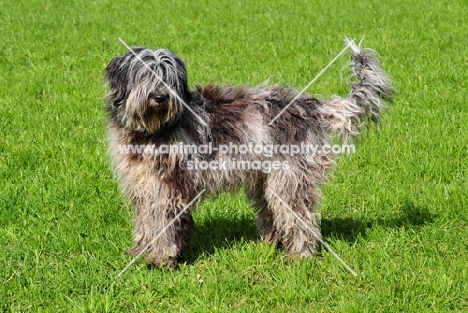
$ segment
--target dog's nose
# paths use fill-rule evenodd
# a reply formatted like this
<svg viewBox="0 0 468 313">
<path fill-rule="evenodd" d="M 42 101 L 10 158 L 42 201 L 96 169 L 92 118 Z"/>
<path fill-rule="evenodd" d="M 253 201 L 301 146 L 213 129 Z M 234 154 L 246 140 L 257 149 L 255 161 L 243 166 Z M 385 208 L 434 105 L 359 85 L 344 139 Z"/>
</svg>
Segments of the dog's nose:
<svg viewBox="0 0 468 313">
<path fill-rule="evenodd" d="M 156 95 L 158 96 L 154 96 L 153 99 L 154 99 L 156 103 L 160 104 L 165 101 L 165 100 L 167 97 L 167 95 Z"/>
</svg>

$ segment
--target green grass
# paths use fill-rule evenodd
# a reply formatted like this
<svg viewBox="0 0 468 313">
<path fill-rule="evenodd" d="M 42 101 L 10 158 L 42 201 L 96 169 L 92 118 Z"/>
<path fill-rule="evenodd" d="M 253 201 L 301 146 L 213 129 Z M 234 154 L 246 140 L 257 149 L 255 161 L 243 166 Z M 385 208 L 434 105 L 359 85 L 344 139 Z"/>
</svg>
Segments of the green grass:
<svg viewBox="0 0 468 313">
<path fill-rule="evenodd" d="M 98 1 L 21 1 L 2 1 L 0 15 L 0 201 L 0 312 L 425 312 L 468 311 L 468 269 L 466 263 L 468 252 L 468 119 L 467 92 L 468 22 L 464 17 L 468 5 L 462 1 L 425 1 L 419 0 L 375 1 L 231 1 L 162 2 Z M 182 56 L 188 65 L 190 83 L 260 83 L 271 77 L 271 81 L 302 89 L 343 47 L 342 37 L 365 38 L 364 43 L 381 54 L 383 66 L 392 76 L 399 94 L 382 123 L 380 132 L 371 130 L 360 143 L 354 156 L 342 158 L 331 182 L 324 189 L 325 198 L 322 208 L 322 228 L 326 241 L 359 275 L 354 277 L 326 251 L 321 258 L 292 262 L 268 245 L 258 244 L 253 212 L 242 193 L 234 197 L 226 195 L 204 201 L 195 215 L 197 233 L 178 271 L 162 271 L 135 264 L 117 280 L 116 275 L 132 258 L 122 252 L 131 246 L 131 209 L 126 205 L 111 174 L 106 155 L 106 138 L 102 73 L 111 58 L 126 51 L 118 37 L 133 45 L 170 48 Z M 344 56 L 308 90 L 313 94 L 345 94 Z"/>
</svg>

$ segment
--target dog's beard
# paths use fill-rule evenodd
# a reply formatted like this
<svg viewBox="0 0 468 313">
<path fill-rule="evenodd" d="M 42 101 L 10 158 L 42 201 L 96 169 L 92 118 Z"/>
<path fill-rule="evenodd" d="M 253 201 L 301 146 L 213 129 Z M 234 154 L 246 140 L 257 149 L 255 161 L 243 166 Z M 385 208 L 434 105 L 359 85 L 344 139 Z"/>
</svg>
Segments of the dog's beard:
<svg viewBox="0 0 468 313">
<path fill-rule="evenodd" d="M 120 116 L 122 123 L 126 128 L 137 131 L 151 134 L 159 132 L 160 130 L 173 124 L 178 120 L 182 112 L 183 107 L 179 100 L 173 94 L 174 91 L 169 91 L 165 88 L 154 91 L 143 84 L 133 89 L 126 101 L 125 109 Z"/>
</svg>

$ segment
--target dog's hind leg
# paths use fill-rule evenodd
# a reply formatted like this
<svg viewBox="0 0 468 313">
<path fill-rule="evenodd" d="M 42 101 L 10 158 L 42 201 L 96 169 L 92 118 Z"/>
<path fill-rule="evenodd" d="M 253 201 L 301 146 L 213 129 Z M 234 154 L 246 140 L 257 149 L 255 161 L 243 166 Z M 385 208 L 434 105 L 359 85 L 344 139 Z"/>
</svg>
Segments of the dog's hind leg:
<svg viewBox="0 0 468 313">
<path fill-rule="evenodd" d="M 269 209 L 266 203 L 265 204 L 259 213 L 257 219 L 257 225 L 260 230 L 261 234 L 261 239 L 266 242 L 274 244 L 276 247 L 280 243 L 281 235 L 280 231 L 279 231 L 274 222 L 274 216 L 273 212 Z"/>
<path fill-rule="evenodd" d="M 310 178 L 304 175 L 296 175 L 304 173 L 295 173 L 292 171 L 280 171 L 269 174 L 267 181 L 267 189 L 265 194 L 274 227 L 279 230 L 282 244 L 288 257 L 305 257 L 318 254 L 321 237 L 318 214 L 313 210 L 318 206 L 321 197 L 320 193 Z"/>
<path fill-rule="evenodd" d="M 277 248 L 280 242 L 281 235 L 274 222 L 274 217 L 273 213 L 269 207 L 265 195 L 265 182 L 266 174 L 256 172 L 257 176 L 252 176 L 246 181 L 245 190 L 247 197 L 252 203 L 257 213 L 257 226 L 260 232 L 261 240 L 265 242 L 274 244 Z"/>
<path fill-rule="evenodd" d="M 256 181 L 251 184 L 246 184 L 246 190 L 247 198 L 252 201 L 254 207 L 258 213 L 257 220 L 257 226 L 260 232 L 261 239 L 262 241 L 274 244 L 276 247 L 279 244 L 281 235 L 276 226 L 274 222 L 274 217 L 273 212 L 269 209 L 267 201 L 265 197 L 265 189 L 263 179 L 260 181 Z"/>
</svg>

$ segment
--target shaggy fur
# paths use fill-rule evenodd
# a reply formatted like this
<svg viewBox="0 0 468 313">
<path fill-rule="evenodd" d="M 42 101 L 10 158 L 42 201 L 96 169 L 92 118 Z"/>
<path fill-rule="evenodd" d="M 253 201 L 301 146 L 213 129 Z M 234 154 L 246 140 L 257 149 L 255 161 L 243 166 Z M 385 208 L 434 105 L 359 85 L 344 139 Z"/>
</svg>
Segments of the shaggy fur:
<svg viewBox="0 0 468 313">
<path fill-rule="evenodd" d="M 351 44 L 351 92 L 346 98 L 335 96 L 325 102 L 303 93 L 269 127 L 268 123 L 298 95 L 297 91 L 279 86 L 260 86 L 251 88 L 247 86 L 197 86 L 193 92 L 188 89 L 185 63 L 172 52 L 164 49 L 151 50 L 141 47 L 136 47 L 113 59 L 105 70 L 105 78 L 110 88 L 107 98 L 108 125 L 112 163 L 123 192 L 131 201 L 135 208 L 133 237 L 135 245 L 130 251 L 138 255 L 202 189 L 207 189 L 203 196 L 227 190 L 236 191 L 242 184 L 258 212 L 258 226 L 264 241 L 282 245 L 289 256 L 306 257 L 317 253 L 319 244 L 317 237 L 303 226 L 272 192 L 276 193 L 286 203 L 319 235 L 320 231 L 315 214 L 321 198 L 320 188 L 335 163 L 335 154 L 319 155 L 304 154 L 293 156 L 281 154 L 268 158 L 261 154 L 230 155 L 221 156 L 215 151 L 211 154 L 149 153 L 122 153 L 121 145 L 176 145 L 182 143 L 199 145 L 211 143 L 215 146 L 231 143 L 239 145 L 252 143 L 266 145 L 307 143 L 322 146 L 329 144 L 337 134 L 344 141 L 359 134 L 367 119 L 378 122 L 383 105 L 382 100 L 390 100 L 393 91 L 388 79 L 371 50 Z M 164 267 L 174 267 L 190 239 L 194 226 L 190 207 L 156 240 L 148 246 L 146 261 Z M 277 160 L 289 162 L 289 170 L 274 170 L 270 172 L 237 169 L 197 170 L 187 168 L 188 162 L 196 159 L 210 161 L 220 157 L 251 161 Z"/>
</svg>

